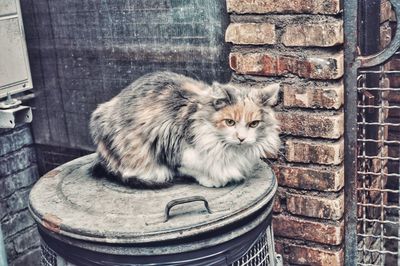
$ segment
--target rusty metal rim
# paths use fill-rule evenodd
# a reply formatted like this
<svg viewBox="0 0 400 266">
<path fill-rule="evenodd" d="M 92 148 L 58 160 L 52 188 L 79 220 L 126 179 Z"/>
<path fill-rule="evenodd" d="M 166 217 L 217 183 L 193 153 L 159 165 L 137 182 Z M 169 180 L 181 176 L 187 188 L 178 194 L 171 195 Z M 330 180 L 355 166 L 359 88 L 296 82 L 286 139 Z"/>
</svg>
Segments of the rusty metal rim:
<svg viewBox="0 0 400 266">
<path fill-rule="evenodd" d="M 244 235 L 268 220 L 266 227 L 272 226 L 270 222 L 272 218 L 272 210 L 273 204 L 271 204 L 258 216 L 244 225 L 223 233 L 201 240 L 196 240 L 186 243 L 171 244 L 167 242 L 165 243 L 158 241 L 157 246 L 145 247 L 147 246 L 134 245 L 137 243 L 133 243 L 133 246 L 117 246 L 113 245 L 111 249 L 109 243 L 104 242 L 95 244 L 78 239 L 66 237 L 58 234 L 50 234 L 49 236 L 58 240 L 77 247 L 90 250 L 92 251 L 116 255 L 133 255 L 131 256 L 140 255 L 163 255 L 174 254 L 184 252 L 188 252 L 210 247 L 225 243 L 229 241 Z M 112 244 L 122 244 L 120 243 L 111 243 Z"/>
<path fill-rule="evenodd" d="M 50 216 L 38 213 L 32 206 L 31 200 L 29 200 L 29 209 L 33 217 L 38 224 L 57 234 L 80 240 L 107 243 L 113 243 L 126 244 L 159 242 L 161 237 L 163 241 L 164 241 L 188 238 L 201 234 L 220 229 L 250 216 L 269 204 L 273 198 L 278 186 L 276 178 L 272 178 L 271 186 L 262 194 L 261 200 L 251 207 L 244 210 L 239 210 L 220 217 L 209 223 L 206 222 L 192 226 L 183 227 L 178 230 L 160 231 L 144 234 L 122 232 L 107 232 L 107 235 L 99 236 L 96 231 L 84 231 L 75 229 L 65 225 L 60 221 L 58 222 Z M 64 171 L 71 165 L 84 165 L 80 157 L 51 171 L 41 178 L 45 178 L 49 177 L 54 178 L 61 174 L 65 174 Z M 272 176 L 275 176 L 272 170 L 268 169 Z M 84 157 L 93 156 L 93 154 Z"/>
</svg>

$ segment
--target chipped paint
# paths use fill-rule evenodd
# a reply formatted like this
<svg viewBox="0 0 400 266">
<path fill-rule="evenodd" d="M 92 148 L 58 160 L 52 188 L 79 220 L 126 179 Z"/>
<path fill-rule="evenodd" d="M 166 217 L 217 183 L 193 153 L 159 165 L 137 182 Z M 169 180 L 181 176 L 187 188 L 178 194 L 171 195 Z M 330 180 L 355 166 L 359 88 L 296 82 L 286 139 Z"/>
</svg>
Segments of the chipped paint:
<svg viewBox="0 0 400 266">
<path fill-rule="evenodd" d="M 49 230 L 53 232 L 58 233 L 60 232 L 60 228 L 62 221 L 60 218 L 52 214 L 48 213 L 47 213 L 43 216 L 42 221 L 42 225 Z"/>
</svg>

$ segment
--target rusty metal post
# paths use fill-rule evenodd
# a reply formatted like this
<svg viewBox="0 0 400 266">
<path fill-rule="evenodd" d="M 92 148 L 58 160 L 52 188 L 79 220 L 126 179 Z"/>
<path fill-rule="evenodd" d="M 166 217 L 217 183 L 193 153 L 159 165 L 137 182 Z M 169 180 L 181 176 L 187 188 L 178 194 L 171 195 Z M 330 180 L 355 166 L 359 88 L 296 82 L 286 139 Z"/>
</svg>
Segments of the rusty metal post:
<svg viewBox="0 0 400 266">
<path fill-rule="evenodd" d="M 345 0 L 343 5 L 344 11 L 344 35 L 345 41 L 344 54 L 345 64 L 344 79 L 345 97 L 344 101 L 345 125 L 345 134 L 344 138 L 345 142 L 344 165 L 345 173 L 345 204 L 346 208 L 345 217 L 345 265 L 355 265 L 357 253 L 357 232 L 356 228 L 357 224 L 356 216 L 357 200 L 356 188 L 357 166 L 357 88 L 357 71 L 359 66 L 356 61 L 357 55 L 357 44 L 358 42 L 356 33 L 358 29 L 357 25 L 358 4 L 357 0 Z"/>
</svg>

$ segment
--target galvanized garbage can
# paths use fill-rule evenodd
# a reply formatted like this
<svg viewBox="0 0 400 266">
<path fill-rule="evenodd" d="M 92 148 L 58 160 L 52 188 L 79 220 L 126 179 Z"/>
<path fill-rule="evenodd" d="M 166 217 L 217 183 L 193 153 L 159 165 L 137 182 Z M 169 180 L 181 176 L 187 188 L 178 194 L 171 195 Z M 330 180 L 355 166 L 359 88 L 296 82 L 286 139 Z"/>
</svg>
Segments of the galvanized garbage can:
<svg viewBox="0 0 400 266">
<path fill-rule="evenodd" d="M 31 191 L 29 206 L 31 213 L 38 224 L 42 242 L 42 265 L 194 265 L 276 265 L 281 263 L 274 251 L 274 244 L 271 223 L 273 197 L 277 188 L 277 182 L 270 168 L 261 161 L 255 168 L 251 178 L 242 183 L 220 188 L 209 188 L 203 187 L 194 182 L 180 181 L 168 188 L 155 190 L 144 190 L 129 188 L 107 179 L 93 177 L 90 170 L 96 154 L 92 154 L 72 161 L 53 170 L 41 178 Z"/>
</svg>

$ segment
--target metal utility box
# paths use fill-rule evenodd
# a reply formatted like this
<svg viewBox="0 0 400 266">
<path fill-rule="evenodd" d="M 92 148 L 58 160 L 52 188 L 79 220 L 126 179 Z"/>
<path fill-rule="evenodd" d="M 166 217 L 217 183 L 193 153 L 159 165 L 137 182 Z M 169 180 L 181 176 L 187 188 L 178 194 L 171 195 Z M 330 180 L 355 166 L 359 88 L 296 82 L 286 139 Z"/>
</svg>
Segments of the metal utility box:
<svg viewBox="0 0 400 266">
<path fill-rule="evenodd" d="M 1 0 L 0 3 L 0 99 L 8 95 L 8 93 L 13 94 L 32 89 L 32 82 L 27 51 L 20 8 L 19 0 Z"/>
</svg>

